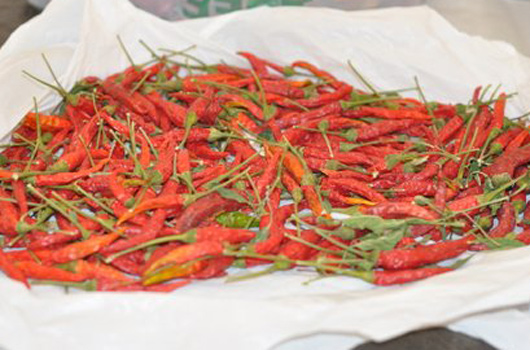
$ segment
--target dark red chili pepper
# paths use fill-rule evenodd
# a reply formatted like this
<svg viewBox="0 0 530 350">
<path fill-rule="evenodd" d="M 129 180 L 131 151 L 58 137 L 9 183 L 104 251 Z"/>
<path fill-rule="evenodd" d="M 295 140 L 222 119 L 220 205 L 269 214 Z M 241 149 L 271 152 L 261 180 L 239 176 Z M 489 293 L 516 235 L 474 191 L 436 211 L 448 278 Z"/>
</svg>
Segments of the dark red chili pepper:
<svg viewBox="0 0 530 350">
<path fill-rule="evenodd" d="M 184 232 L 196 227 L 205 220 L 223 211 L 233 211 L 238 209 L 243 205 L 233 200 L 227 199 L 216 193 L 210 195 L 202 198 L 189 205 L 182 213 L 174 224 L 174 227 L 177 231 Z"/>
<path fill-rule="evenodd" d="M 495 159 L 493 163 L 489 166 L 483 169 L 483 172 L 488 175 L 491 176 L 507 173 L 508 175 L 513 176 L 515 169 L 520 166 L 530 162 L 530 145 L 524 147 L 513 150 L 509 152 L 505 152 Z"/>
</svg>

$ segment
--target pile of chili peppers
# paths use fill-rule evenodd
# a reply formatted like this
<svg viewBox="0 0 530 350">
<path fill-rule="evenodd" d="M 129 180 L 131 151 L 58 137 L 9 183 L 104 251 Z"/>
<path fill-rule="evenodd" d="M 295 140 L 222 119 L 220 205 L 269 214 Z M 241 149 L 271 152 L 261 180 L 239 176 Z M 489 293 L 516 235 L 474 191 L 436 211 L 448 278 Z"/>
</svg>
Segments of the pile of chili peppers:
<svg viewBox="0 0 530 350">
<path fill-rule="evenodd" d="M 231 267 L 230 281 L 294 268 L 311 269 L 324 276 L 338 275 L 356 277 L 377 285 L 402 284 L 454 270 L 466 260 L 467 252 L 523 246 L 530 243 L 530 210 L 525 197 L 529 190 L 530 134 L 523 123 L 504 118 L 507 95 L 478 87 L 467 105 L 426 102 L 418 85 L 419 99 L 401 97 L 397 91 L 377 91 L 366 81 L 366 92 L 305 61 L 298 61 L 283 67 L 243 51 L 249 69 L 224 64 L 208 65 L 183 53 L 156 57 L 144 65 L 134 65 L 105 79 L 86 77 L 67 92 L 57 82 L 63 101 L 55 110 L 42 114 L 37 108 L 25 116 L 0 155 L 0 230 L 3 248 L 0 252 L 0 269 L 8 276 L 25 284 L 50 284 L 100 291 L 170 291 L 201 279 L 220 277 Z M 261 264 L 262 268 L 245 270 Z"/>
</svg>

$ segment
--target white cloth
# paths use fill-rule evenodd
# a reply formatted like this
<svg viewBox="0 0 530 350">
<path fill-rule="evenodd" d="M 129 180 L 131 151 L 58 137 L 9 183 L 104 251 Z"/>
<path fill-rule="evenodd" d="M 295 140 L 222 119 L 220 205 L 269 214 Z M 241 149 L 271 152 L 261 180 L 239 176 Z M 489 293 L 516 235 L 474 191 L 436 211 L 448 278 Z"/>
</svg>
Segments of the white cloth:
<svg viewBox="0 0 530 350">
<path fill-rule="evenodd" d="M 530 251 L 529 247 L 509 251 L 480 253 L 458 271 L 405 286 L 378 289 L 357 280 L 335 277 L 304 284 L 313 273 L 290 271 L 240 283 L 226 284 L 222 279 L 200 282 L 169 295 L 147 294 L 78 293 L 64 294 L 60 289 L 40 287 L 28 291 L 15 282 L 0 277 L 0 347 L 13 350 L 70 348 L 74 349 L 115 348 L 142 349 L 147 347 L 191 350 L 217 348 L 239 350 L 289 349 L 309 341 L 312 349 L 349 347 L 347 341 L 385 340 L 415 329 L 454 323 L 451 327 L 484 338 L 500 348 L 521 349 L 530 342 L 529 334 L 518 327 L 528 322 L 526 313 L 515 310 L 478 314 L 530 302 Z M 417 75 L 429 99 L 466 102 L 475 86 L 502 83 L 505 90 L 520 92 L 509 104 L 509 115 L 516 116 L 530 109 L 530 60 L 520 55 L 509 45 L 468 36 L 457 31 L 439 15 L 427 7 L 356 12 L 307 8 L 263 8 L 207 19 L 169 23 L 138 10 L 124 0 L 55 0 L 42 14 L 19 28 L 0 51 L 0 81 L 7 82 L 0 86 L 0 112 L 4 121 L 0 126 L 0 134 L 6 135 L 32 104 L 32 95 L 44 106 L 52 106 L 58 98 L 20 73 L 24 69 L 51 82 L 40 56 L 44 52 L 64 86 L 70 87 L 78 79 L 87 75 L 105 76 L 128 65 L 116 39 L 118 34 L 138 63 L 150 56 L 137 42 L 141 38 L 153 47 L 181 49 L 196 45 L 195 55 L 207 62 L 225 61 L 234 64 L 246 64 L 233 53 L 245 49 L 285 65 L 295 59 L 306 59 L 359 86 L 345 63 L 349 59 L 380 89 L 395 89 L 413 86 L 413 77 Z M 506 333 L 494 330 L 505 329 L 505 319 L 512 320 Z"/>
</svg>

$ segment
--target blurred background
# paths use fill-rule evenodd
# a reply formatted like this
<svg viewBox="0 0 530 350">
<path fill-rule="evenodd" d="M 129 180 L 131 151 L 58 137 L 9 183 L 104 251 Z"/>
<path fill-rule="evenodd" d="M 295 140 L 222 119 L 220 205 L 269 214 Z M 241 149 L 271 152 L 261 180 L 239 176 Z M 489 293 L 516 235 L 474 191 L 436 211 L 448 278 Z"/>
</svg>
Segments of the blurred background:
<svg viewBox="0 0 530 350">
<path fill-rule="evenodd" d="M 321 6 L 349 10 L 356 10 L 395 6 L 410 6 L 427 5 L 436 10 L 457 28 L 469 34 L 482 36 L 489 39 L 502 40 L 513 44 L 518 50 L 530 57 L 530 0 L 371 0 L 131 0 L 139 7 L 166 19 L 173 20 L 211 16 L 264 5 L 271 6 L 310 6 L 317 7 Z M 50 0 L 29 0 L 27 1 L 37 8 L 43 8 Z"/>
</svg>

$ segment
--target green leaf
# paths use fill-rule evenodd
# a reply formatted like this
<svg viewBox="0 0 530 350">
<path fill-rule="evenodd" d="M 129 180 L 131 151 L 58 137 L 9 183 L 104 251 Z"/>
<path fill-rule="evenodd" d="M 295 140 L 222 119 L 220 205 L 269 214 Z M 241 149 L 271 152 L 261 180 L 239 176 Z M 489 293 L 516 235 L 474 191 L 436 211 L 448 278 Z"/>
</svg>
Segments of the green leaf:
<svg viewBox="0 0 530 350">
<path fill-rule="evenodd" d="M 343 226 L 342 226 L 332 231 L 332 235 L 339 237 L 346 240 L 351 240 L 355 238 L 356 236 L 356 230 L 349 227 Z"/>
<path fill-rule="evenodd" d="M 415 196 L 414 199 L 415 204 L 419 205 L 420 206 L 428 206 L 432 204 L 432 200 L 426 197 L 419 195 L 417 196 Z"/>
<path fill-rule="evenodd" d="M 417 168 L 412 162 L 408 162 L 403 165 L 403 172 L 406 173 L 414 173 L 418 172 Z"/>
<path fill-rule="evenodd" d="M 259 222 L 260 222 L 258 218 L 252 217 L 240 212 L 234 211 L 232 212 L 226 212 L 221 214 L 216 217 L 216 221 L 220 224 L 225 227 L 236 228 L 244 228 L 259 227 Z"/>
<path fill-rule="evenodd" d="M 226 188 L 220 188 L 216 191 L 224 198 L 234 200 L 240 203 L 244 203 L 244 204 L 248 203 L 247 199 L 242 196 L 236 192 Z"/>
<path fill-rule="evenodd" d="M 318 123 L 318 130 L 322 132 L 323 133 L 327 132 L 329 128 L 329 121 L 327 120 L 323 120 Z"/>
<path fill-rule="evenodd" d="M 277 107 L 273 105 L 268 105 L 268 104 L 263 107 L 263 116 L 265 121 L 267 121 L 271 119 L 276 113 L 277 111 Z"/>
<path fill-rule="evenodd" d="M 290 66 L 285 66 L 283 69 L 283 74 L 287 77 L 293 76 L 295 73 L 295 69 Z"/>
<path fill-rule="evenodd" d="M 521 247 L 525 246 L 525 244 L 519 241 L 509 237 L 497 238 L 488 238 L 480 236 L 477 236 L 477 241 L 484 244 L 491 250 L 502 250 L 514 248 Z"/>
<path fill-rule="evenodd" d="M 477 219 L 477 224 L 478 224 L 480 228 L 485 229 L 485 230 L 490 228 L 492 225 L 493 221 L 491 217 L 479 217 L 478 221 Z"/>
<path fill-rule="evenodd" d="M 41 141 L 45 144 L 49 143 L 52 139 L 53 138 L 53 134 L 49 132 L 44 132 L 41 137 Z"/>
<path fill-rule="evenodd" d="M 4 167 L 8 162 L 8 158 L 5 155 L 1 154 L 0 155 L 0 167 Z"/>
<path fill-rule="evenodd" d="M 267 227 L 258 230 L 256 235 L 252 242 L 260 242 L 266 240 L 269 236 L 269 228 Z"/>
<path fill-rule="evenodd" d="M 438 130 L 442 129 L 445 124 L 445 120 L 442 118 L 433 118 L 432 121 L 434 125 L 437 129 Z"/>
<path fill-rule="evenodd" d="M 233 184 L 235 185 L 233 186 L 235 189 L 242 190 L 246 190 L 246 183 L 243 181 L 237 181 L 237 182 Z"/>
<path fill-rule="evenodd" d="M 157 170 L 153 171 L 150 171 L 152 172 L 148 175 L 149 181 L 150 184 L 153 185 L 161 184 L 163 179 L 162 174 Z"/>
<path fill-rule="evenodd" d="M 325 165 L 325 169 L 334 170 L 339 170 L 341 167 L 341 163 L 335 160 L 328 160 Z"/>
<path fill-rule="evenodd" d="M 342 142 L 340 144 L 340 149 L 339 147 L 340 152 L 348 152 L 354 149 L 360 147 L 358 146 L 360 145 L 356 144 Z"/>
<path fill-rule="evenodd" d="M 274 137 L 272 132 L 271 129 L 266 129 L 257 135 L 259 136 L 259 137 L 269 141 L 274 141 Z"/>
<path fill-rule="evenodd" d="M 463 104 L 456 104 L 455 109 L 456 109 L 456 113 L 460 116 L 465 118 L 467 116 L 467 112 L 468 106 Z"/>
<path fill-rule="evenodd" d="M 385 156 L 385 161 L 386 167 L 388 170 L 392 170 L 401 160 L 401 156 L 398 154 L 390 154 Z"/>
<path fill-rule="evenodd" d="M 453 263 L 451 265 L 445 266 L 444 267 L 452 268 L 453 269 L 457 269 L 459 268 L 469 261 L 472 257 L 473 256 L 470 256 L 462 259 L 458 259 Z"/>
<path fill-rule="evenodd" d="M 397 230 L 382 236 L 374 235 L 364 236 L 368 239 L 363 239 L 361 242 L 356 244 L 355 247 L 366 251 L 379 250 L 389 250 L 394 248 L 398 242 L 402 239 L 404 234 L 404 230 Z"/>
<path fill-rule="evenodd" d="M 427 147 L 424 142 L 424 140 L 420 138 L 417 143 L 416 142 L 413 146 L 413 149 L 419 152 L 423 152 L 427 151 Z"/>
<path fill-rule="evenodd" d="M 495 188 L 498 188 L 508 183 L 512 180 L 509 174 L 507 173 L 501 173 L 503 174 L 499 174 L 493 175 L 492 180 L 492 182 Z"/>
<path fill-rule="evenodd" d="M 197 122 L 198 118 L 197 114 L 194 112 L 192 111 L 187 113 L 185 121 L 185 127 L 186 129 L 190 128 Z"/>
<path fill-rule="evenodd" d="M 135 198 L 133 197 L 131 198 L 124 203 L 124 206 L 128 208 L 132 208 L 134 206 L 135 202 Z"/>
<path fill-rule="evenodd" d="M 357 129 L 351 128 L 346 131 L 340 133 L 340 136 L 347 140 L 348 141 L 353 142 L 357 139 L 358 135 L 358 134 L 356 130 Z"/>
<path fill-rule="evenodd" d="M 412 218 L 406 219 L 384 219 L 378 216 L 360 214 L 354 212 L 351 217 L 342 221 L 344 226 L 356 229 L 364 230 L 366 229 L 371 231 L 376 234 L 381 235 L 391 231 L 400 230 L 406 228 L 411 225 L 420 224 L 429 224 L 429 222 L 425 220 Z"/>
</svg>

